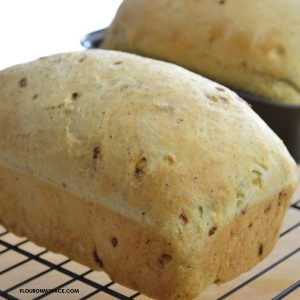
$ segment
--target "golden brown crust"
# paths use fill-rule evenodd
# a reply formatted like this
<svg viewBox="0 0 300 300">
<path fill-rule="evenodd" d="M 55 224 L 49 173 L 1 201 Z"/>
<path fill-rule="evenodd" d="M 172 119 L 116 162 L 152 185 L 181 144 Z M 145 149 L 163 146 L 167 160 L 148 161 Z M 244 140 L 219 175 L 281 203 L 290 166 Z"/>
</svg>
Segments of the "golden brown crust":
<svg viewBox="0 0 300 300">
<path fill-rule="evenodd" d="M 9 229 L 92 267 L 102 266 L 113 279 L 158 299 L 191 298 L 214 281 L 224 281 L 253 266 L 260 258 L 256 256 L 258 243 L 263 243 L 267 254 L 275 241 L 274 231 L 280 224 L 285 209 L 272 208 L 269 221 L 258 219 L 266 205 L 282 191 L 286 191 L 283 207 L 287 207 L 298 178 L 297 167 L 282 142 L 250 108 L 247 104 L 226 88 L 174 65 L 111 51 L 96 50 L 83 53 L 61 54 L 5 70 L 0 73 L 0 156 L 1 179 L 0 184 L 0 220 Z M 242 236 L 238 226 L 245 227 L 247 215 L 260 225 L 253 235 Z M 240 239 L 246 244 L 255 241 L 245 257 Z M 238 255 L 241 265 L 235 266 L 231 260 Z M 228 253 L 220 251 L 229 238 Z M 232 264 L 231 268 L 223 267 L 226 262 Z M 268 233 L 265 240 L 259 238 Z M 240 238 L 234 239 L 236 233 Z"/>
<path fill-rule="evenodd" d="M 176 63 L 224 84 L 272 99 L 289 103 L 300 104 L 300 18 L 300 5 L 298 1 L 273 0 L 261 1 L 252 1 L 228 0 L 223 1 L 213 0 L 196 1 L 192 0 L 184 1 L 156 0 L 152 1 L 140 0 L 125 0 L 121 6 L 116 17 L 106 35 L 102 48 L 132 52 Z"/>
<path fill-rule="evenodd" d="M 194 297 L 211 284 L 225 282 L 248 270 L 269 254 L 276 242 L 283 217 L 288 207 L 294 189 L 287 189 L 260 203 L 241 212 L 237 211 L 235 218 L 226 224 L 213 230 L 204 238 L 205 246 L 201 249 L 195 249 L 190 253 L 190 257 L 185 257 L 184 249 L 173 243 L 172 239 L 162 236 L 160 232 L 149 226 L 142 225 L 134 220 L 97 204 L 92 203 L 69 193 L 63 188 L 56 188 L 51 185 L 19 172 L 15 172 L 0 167 L 0 223 L 12 232 L 22 236 L 26 236 L 33 241 L 49 249 L 66 255 L 79 262 L 97 270 L 103 268 L 113 280 L 158 299 L 190 299 Z"/>
</svg>

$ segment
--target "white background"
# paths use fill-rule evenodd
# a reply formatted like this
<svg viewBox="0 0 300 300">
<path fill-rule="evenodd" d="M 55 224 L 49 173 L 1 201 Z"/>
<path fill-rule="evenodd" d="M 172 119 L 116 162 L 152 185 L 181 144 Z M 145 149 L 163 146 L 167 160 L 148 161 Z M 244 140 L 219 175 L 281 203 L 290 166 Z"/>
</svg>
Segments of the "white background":
<svg viewBox="0 0 300 300">
<path fill-rule="evenodd" d="M 61 52 L 83 50 L 83 48 L 80 44 L 80 40 L 86 33 L 100 29 L 108 26 L 112 20 L 122 0 L 16 0 L 0 0 L 0 70 L 15 64 L 21 63 L 36 59 L 43 56 Z"/>
</svg>

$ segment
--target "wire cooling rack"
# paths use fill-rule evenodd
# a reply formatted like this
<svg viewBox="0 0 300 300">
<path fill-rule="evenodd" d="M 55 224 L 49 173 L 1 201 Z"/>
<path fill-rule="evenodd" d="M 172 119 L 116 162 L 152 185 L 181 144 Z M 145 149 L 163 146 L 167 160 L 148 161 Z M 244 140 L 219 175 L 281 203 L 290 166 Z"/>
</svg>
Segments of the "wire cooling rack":
<svg viewBox="0 0 300 300">
<path fill-rule="evenodd" d="M 144 300 L 149 298 L 111 281 L 105 273 L 91 270 L 61 255 L 55 254 L 34 244 L 26 239 L 20 238 L 0 227 L 0 299 L 7 299 L 104 299 L 135 299 Z M 218 287 L 214 285 L 198 298 L 204 300 L 219 299 L 271 299 L 276 300 L 283 299 L 300 300 L 300 196 L 292 204 L 287 214 L 279 240 L 271 255 L 251 271 L 240 276 L 236 279 Z"/>
</svg>

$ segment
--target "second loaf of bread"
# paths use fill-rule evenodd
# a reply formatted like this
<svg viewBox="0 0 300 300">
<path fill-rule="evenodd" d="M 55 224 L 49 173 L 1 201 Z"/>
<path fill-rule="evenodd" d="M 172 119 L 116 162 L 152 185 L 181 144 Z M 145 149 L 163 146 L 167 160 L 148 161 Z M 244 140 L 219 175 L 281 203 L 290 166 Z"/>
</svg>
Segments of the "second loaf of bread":
<svg viewBox="0 0 300 300">
<path fill-rule="evenodd" d="M 0 77 L 0 223 L 10 230 L 52 250 L 59 252 L 95 269 L 103 268 L 116 281 L 158 299 L 191 299 L 214 282 L 224 282 L 251 268 L 271 251 L 277 239 L 281 223 L 297 182 L 296 165 L 281 141 L 243 100 L 226 88 L 174 65 L 117 52 L 95 50 L 82 53 L 70 53 L 57 55 L 1 71 Z"/>
<path fill-rule="evenodd" d="M 197 72 L 226 85 L 274 100 L 300 105 L 300 2 L 288 0 L 254 0 L 250 1 L 230 0 L 204 0 L 200 1 L 190 0 L 150 0 L 124 0 L 113 23 L 106 34 L 104 42 L 100 47 L 131 52 L 172 62 Z"/>
</svg>

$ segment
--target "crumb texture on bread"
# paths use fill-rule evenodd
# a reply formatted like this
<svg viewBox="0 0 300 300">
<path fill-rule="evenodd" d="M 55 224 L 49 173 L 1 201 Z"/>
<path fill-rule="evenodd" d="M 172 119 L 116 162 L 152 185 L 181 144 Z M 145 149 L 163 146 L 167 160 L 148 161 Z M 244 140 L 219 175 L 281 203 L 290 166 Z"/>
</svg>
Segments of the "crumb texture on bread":
<svg viewBox="0 0 300 300">
<path fill-rule="evenodd" d="M 281 140 L 272 131 L 251 109 L 247 104 L 234 93 L 222 86 L 175 65 L 114 51 L 92 50 L 91 51 L 60 54 L 0 71 L 0 222 L 10 230 L 94 268 L 102 268 L 115 280 L 158 299 L 190 299 L 212 283 L 226 281 L 249 269 L 270 252 L 276 240 L 281 222 L 298 180 L 297 167 Z M 249 249 L 250 253 L 244 251 L 243 245 L 253 245 Z M 264 250 L 258 253 L 262 244 Z"/>
<path fill-rule="evenodd" d="M 205 0 L 201 1 L 159 0 L 148 1 L 144 0 L 124 0 L 115 19 L 106 33 L 104 43 L 100 46 L 107 49 L 122 50 L 169 61 L 185 67 L 233 88 L 242 90 L 268 98 L 272 100 L 300 105 L 300 1 L 282 0 L 248 1 L 233 0 L 217 1 Z"/>
</svg>

